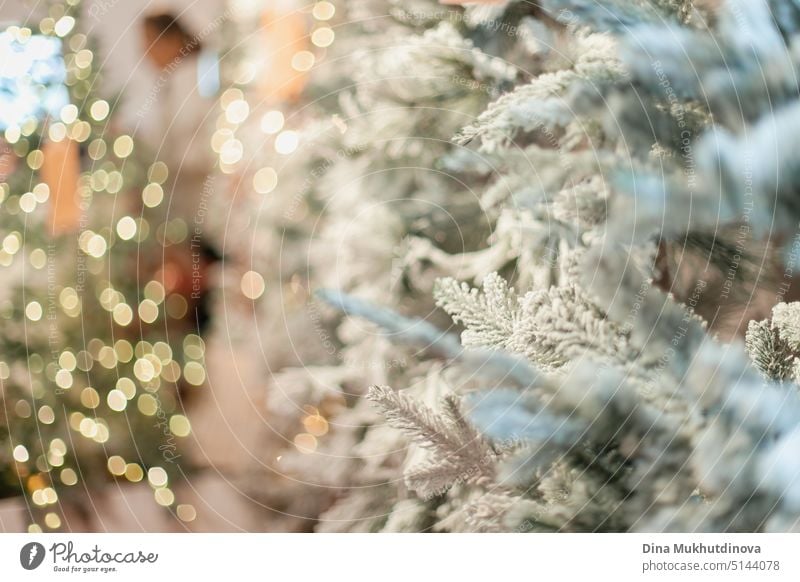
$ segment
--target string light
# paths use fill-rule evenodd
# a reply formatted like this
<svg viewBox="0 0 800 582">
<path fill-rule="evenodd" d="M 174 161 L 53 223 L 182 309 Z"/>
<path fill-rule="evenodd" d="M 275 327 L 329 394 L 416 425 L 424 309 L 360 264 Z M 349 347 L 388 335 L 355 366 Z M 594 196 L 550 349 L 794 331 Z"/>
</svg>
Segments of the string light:
<svg viewBox="0 0 800 582">
<path fill-rule="evenodd" d="M 260 124 L 261 131 L 267 134 L 276 134 L 283 128 L 284 122 L 284 116 L 282 112 L 278 111 L 270 111 L 265 113 L 261 119 Z"/>
<path fill-rule="evenodd" d="M 202 385 L 205 381 L 206 376 L 204 367 L 199 362 L 187 362 L 184 367 L 183 374 L 185 379 L 190 385 L 198 386 Z"/>
<path fill-rule="evenodd" d="M 125 475 L 127 480 L 134 483 L 142 481 L 144 477 L 144 473 L 140 465 L 134 463 L 130 463 L 126 466 Z"/>
<path fill-rule="evenodd" d="M 29 460 L 29 455 L 27 450 L 24 445 L 17 445 L 13 451 L 13 458 L 18 462 L 23 463 Z"/>
<path fill-rule="evenodd" d="M 134 146 L 133 140 L 130 136 L 124 135 L 119 137 L 114 141 L 113 150 L 116 156 L 120 158 L 126 158 L 132 153 Z"/>
<path fill-rule="evenodd" d="M 249 104 L 243 99 L 238 99 L 231 102 L 225 109 L 225 116 L 228 122 L 235 124 L 241 124 L 246 120 L 249 114 Z"/>
<path fill-rule="evenodd" d="M 310 454 L 316 451 L 318 443 L 316 437 L 308 433 L 300 433 L 294 437 L 293 441 L 298 451 L 304 454 Z"/>
<path fill-rule="evenodd" d="M 330 28 L 325 26 L 317 29 L 312 33 L 311 41 L 316 47 L 324 48 L 332 45 L 335 39 L 335 32 Z"/>
<path fill-rule="evenodd" d="M 161 204 L 164 198 L 164 193 L 160 184 L 156 183 L 150 183 L 142 190 L 142 200 L 145 205 L 150 208 L 154 208 Z"/>
<path fill-rule="evenodd" d="M 278 183 L 278 176 L 276 171 L 270 167 L 258 169 L 253 178 L 253 186 L 255 191 L 261 194 L 267 194 L 273 191 L 276 187 Z"/>
<path fill-rule="evenodd" d="M 312 10 L 312 14 L 315 19 L 322 21 L 326 21 L 331 19 L 335 14 L 336 9 L 334 5 L 327 1 L 320 1 L 315 4 Z"/>
<path fill-rule="evenodd" d="M 171 432 L 178 437 L 187 437 L 191 431 L 191 426 L 189 420 L 185 416 L 176 414 L 171 417 L 169 421 L 169 427 Z"/>
<path fill-rule="evenodd" d="M 153 467 L 148 470 L 148 474 L 147 474 L 149 483 L 154 487 L 162 487 L 166 485 L 168 481 L 168 477 L 166 472 L 163 468 L 159 467 Z"/>
<path fill-rule="evenodd" d="M 259 298 L 263 293 L 265 289 L 265 284 L 263 278 L 259 273 L 252 271 L 248 271 L 241 277 L 241 289 L 244 296 L 253 300 Z"/>
<path fill-rule="evenodd" d="M 304 72 L 310 70 L 314 65 L 316 60 L 314 54 L 309 51 L 300 51 L 293 55 L 291 64 L 294 69 L 300 72 Z"/>
<path fill-rule="evenodd" d="M 157 503 L 162 506 L 169 506 L 173 504 L 175 500 L 174 493 L 170 489 L 166 488 L 162 488 L 154 490 L 154 497 Z"/>
<path fill-rule="evenodd" d="M 71 468 L 64 468 L 60 473 L 60 478 L 63 484 L 67 486 L 72 486 L 77 484 L 78 480 L 77 473 Z"/>
<path fill-rule="evenodd" d="M 195 509 L 192 505 L 186 504 L 181 504 L 176 507 L 176 513 L 178 517 L 181 521 L 188 522 L 194 521 L 197 515 Z"/>
<path fill-rule="evenodd" d="M 125 216 L 120 219 L 117 224 L 116 229 L 118 236 L 124 240 L 130 240 L 136 235 L 136 222 L 131 216 Z"/>
<path fill-rule="evenodd" d="M 294 131 L 288 130 L 280 133 L 275 140 L 275 150 L 280 154 L 288 155 L 294 152 L 297 148 L 299 144 L 299 135 Z"/>
<path fill-rule="evenodd" d="M 70 16 L 63 16 L 56 21 L 54 25 L 53 29 L 56 35 L 60 37 L 65 37 L 73 28 L 75 24 L 75 19 Z"/>
<path fill-rule="evenodd" d="M 244 152 L 243 144 L 238 139 L 232 138 L 234 139 L 229 139 L 223 144 L 219 153 L 221 161 L 226 164 L 234 164 L 238 162 L 242 159 Z"/>
</svg>

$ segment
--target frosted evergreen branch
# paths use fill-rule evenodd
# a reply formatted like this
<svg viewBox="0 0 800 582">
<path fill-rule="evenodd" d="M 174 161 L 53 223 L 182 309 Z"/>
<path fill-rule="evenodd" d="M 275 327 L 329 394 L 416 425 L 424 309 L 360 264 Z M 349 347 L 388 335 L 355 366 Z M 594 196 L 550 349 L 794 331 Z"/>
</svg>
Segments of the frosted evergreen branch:
<svg viewBox="0 0 800 582">
<path fill-rule="evenodd" d="M 800 352 L 800 302 L 793 302 L 791 303 L 779 303 L 772 309 L 772 325 L 777 330 L 782 341 L 785 342 L 788 348 L 795 352 Z"/>
<path fill-rule="evenodd" d="M 538 365 L 546 367 L 558 367 L 584 352 L 589 352 L 621 364 L 628 361 L 633 354 L 624 335 L 574 286 L 530 292 L 520 299 L 502 278 L 494 272 L 484 279 L 483 292 L 451 279 L 439 280 L 433 292 L 438 304 L 456 320 L 467 328 L 461 338 L 465 346 L 481 346 L 499 348 L 522 354 Z"/>
<path fill-rule="evenodd" d="M 519 133 L 541 130 L 547 133 L 567 126 L 573 119 L 565 93 L 579 81 L 588 81 L 594 84 L 606 83 L 622 78 L 623 71 L 616 57 L 616 48 L 610 37 L 603 35 L 591 35 L 577 34 L 575 40 L 575 59 L 569 68 L 540 75 L 530 82 L 503 96 L 489 106 L 474 123 L 462 129 L 454 139 L 456 143 L 466 144 L 480 137 L 482 149 L 491 152 L 514 140 Z"/>
<path fill-rule="evenodd" d="M 466 473 L 475 467 L 483 467 L 486 463 L 485 458 L 493 452 L 482 437 L 473 438 L 474 432 L 470 430 L 465 435 L 460 427 L 448 422 L 446 418 L 414 400 L 404 393 L 397 392 L 388 387 L 372 386 L 369 391 L 367 398 L 378 406 L 386 419 L 393 427 L 402 431 L 421 447 L 432 450 L 438 459 L 458 460 L 462 473 Z"/>
<path fill-rule="evenodd" d="M 319 298 L 343 313 L 353 316 L 363 318 L 381 327 L 386 337 L 392 341 L 414 345 L 422 348 L 432 356 L 456 361 L 464 369 L 486 380 L 501 383 L 509 383 L 522 387 L 533 385 L 539 377 L 539 373 L 523 359 L 501 351 L 483 350 L 464 350 L 456 336 L 442 331 L 421 319 L 403 317 L 397 313 L 343 293 L 329 290 L 317 291 Z"/>
<path fill-rule="evenodd" d="M 755 367 L 769 380 L 779 381 L 791 379 L 794 373 L 796 357 L 796 352 L 791 349 L 788 343 L 781 339 L 779 332 L 769 321 L 751 321 L 748 325 L 746 336 L 746 348 Z"/>
<path fill-rule="evenodd" d="M 480 345 L 494 347 L 502 347 L 511 336 L 520 309 L 516 295 L 497 274 L 493 272 L 484 279 L 482 294 L 478 289 L 471 288 L 465 283 L 459 283 L 452 279 L 439 279 L 433 292 L 438 305 L 450 314 L 457 323 L 461 323 L 468 327 L 470 335 L 464 341 L 465 345 Z"/>
<path fill-rule="evenodd" d="M 316 292 L 318 298 L 347 315 L 365 319 L 379 326 L 383 332 L 391 341 L 419 346 L 429 353 L 438 357 L 453 359 L 459 357 L 463 349 L 455 336 L 440 330 L 431 324 L 420 319 L 406 318 L 393 311 L 376 306 L 368 302 L 357 299 L 344 293 L 332 290 L 323 289 Z"/>
<path fill-rule="evenodd" d="M 601 2 L 590 0 L 542 0 L 541 5 L 551 16 L 566 26 L 574 27 L 580 25 L 590 27 L 594 30 L 605 31 L 618 31 L 625 30 L 645 22 L 659 22 L 678 17 L 685 19 L 689 14 L 691 7 L 691 0 L 644 0 L 640 2 L 629 0 L 605 0 Z"/>
<path fill-rule="evenodd" d="M 622 86 L 615 94 L 618 99 L 626 99 L 616 110 L 621 113 L 628 107 L 641 110 L 642 92 L 667 103 L 673 113 L 682 113 L 695 100 L 708 106 L 713 114 L 715 123 L 741 130 L 743 121 L 752 121 L 786 103 L 795 100 L 798 93 L 793 58 L 782 38 L 766 0 L 726 0 L 721 6 L 718 25 L 715 29 L 683 27 L 674 22 L 639 24 L 620 34 L 620 56 L 630 76 L 628 81 L 636 84 L 638 97 Z"/>
</svg>

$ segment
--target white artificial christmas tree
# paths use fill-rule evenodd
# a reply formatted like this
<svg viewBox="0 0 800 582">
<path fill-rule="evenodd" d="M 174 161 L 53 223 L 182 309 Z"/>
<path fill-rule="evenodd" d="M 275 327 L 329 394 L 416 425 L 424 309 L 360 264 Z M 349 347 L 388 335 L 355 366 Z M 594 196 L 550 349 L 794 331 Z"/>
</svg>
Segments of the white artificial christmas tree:
<svg viewBox="0 0 800 582">
<path fill-rule="evenodd" d="M 291 345 L 301 366 L 265 367 L 266 413 L 274 433 L 265 449 L 274 461 L 264 491 L 281 482 L 287 500 L 316 491 L 315 503 L 298 510 L 321 531 L 781 531 L 798 527 L 796 434 L 799 424 L 794 304 L 777 307 L 772 322 L 751 323 L 746 343 L 755 365 L 750 365 L 740 336 L 748 320 L 762 319 L 776 301 L 792 299 L 791 287 L 775 281 L 797 267 L 792 245 L 798 220 L 793 145 L 798 94 L 795 44 L 800 14 L 790 0 L 705 2 L 551 0 L 448 7 L 427 1 L 372 0 L 334 6 L 340 27 L 325 60 L 310 70 L 308 96 L 291 126 L 299 140 L 276 177 L 264 223 L 239 215 L 264 244 L 254 246 L 269 288 L 294 290 L 271 299 L 261 329 L 274 329 L 285 314 L 297 314 L 300 326 L 274 338 L 276 350 Z"/>
</svg>

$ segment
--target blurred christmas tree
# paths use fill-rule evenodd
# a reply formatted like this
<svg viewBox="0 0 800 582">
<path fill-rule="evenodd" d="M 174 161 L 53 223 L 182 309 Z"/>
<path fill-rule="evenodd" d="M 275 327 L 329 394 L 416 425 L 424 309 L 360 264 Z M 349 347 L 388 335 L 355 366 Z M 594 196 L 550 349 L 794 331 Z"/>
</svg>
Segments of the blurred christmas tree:
<svg viewBox="0 0 800 582">
<path fill-rule="evenodd" d="M 203 341 L 187 327 L 187 299 L 176 286 L 177 267 L 164 259 L 166 248 L 187 238 L 186 230 L 175 223 L 155 223 L 147 210 L 160 204 L 168 171 L 162 162 L 147 164 L 130 136 L 114 134 L 111 127 L 112 106 L 97 95 L 98 83 L 92 40 L 81 32 L 79 0 L 52 3 L 36 29 L 12 25 L 0 33 L 4 49 L 15 53 L 14 64 L 29 63 L 30 70 L 3 70 L 4 98 L 10 106 L 30 99 L 32 91 L 44 110 L 24 112 L 5 120 L 0 216 L 4 236 L 0 253 L 5 292 L 0 304 L 3 322 L 0 334 L 0 381 L 4 414 L 0 418 L 0 496 L 24 494 L 31 509 L 31 531 L 76 527 L 62 521 L 64 506 L 83 504 L 114 480 L 133 483 L 149 481 L 156 503 L 167 508 L 175 507 L 174 483 L 183 473 L 179 439 L 190 435 L 190 424 L 182 409 L 178 386 L 191 389 L 204 383 Z"/>
</svg>

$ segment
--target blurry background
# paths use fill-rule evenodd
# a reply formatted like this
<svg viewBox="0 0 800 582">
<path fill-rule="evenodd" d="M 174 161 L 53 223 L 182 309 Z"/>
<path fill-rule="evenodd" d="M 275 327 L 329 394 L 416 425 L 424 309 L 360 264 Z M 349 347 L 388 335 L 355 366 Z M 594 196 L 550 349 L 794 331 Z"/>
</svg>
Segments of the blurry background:
<svg viewBox="0 0 800 582">
<path fill-rule="evenodd" d="M 5 201 L 0 237 L 5 237 L 3 317 L 6 321 L 0 363 L 6 419 L 0 422 L 0 531 L 196 531 L 307 530 L 313 522 L 302 513 L 282 512 L 280 502 L 265 499 L 265 459 L 274 462 L 264 404 L 267 369 L 298 361 L 286 340 L 266 357 L 257 340 L 261 316 L 255 306 L 264 291 L 264 277 L 255 270 L 251 244 L 226 239 L 235 198 L 255 194 L 250 182 L 257 167 L 242 168 L 241 142 L 232 134 L 250 115 L 245 93 L 255 96 L 260 118 L 247 121 L 257 133 L 278 139 L 285 154 L 293 151 L 294 132 L 281 132 L 284 108 L 296 101 L 315 57 L 309 35 L 334 16 L 334 5 L 248 0 L 29 2 L 13 0 L 0 3 L 3 92 L 2 184 Z M 332 42 L 333 31 L 326 27 L 316 55 Z M 244 203 L 235 215 L 248 222 L 251 207 Z M 265 192 L 270 174 L 262 172 L 255 185 Z M 245 174 L 249 185 L 238 188 Z"/>
</svg>

